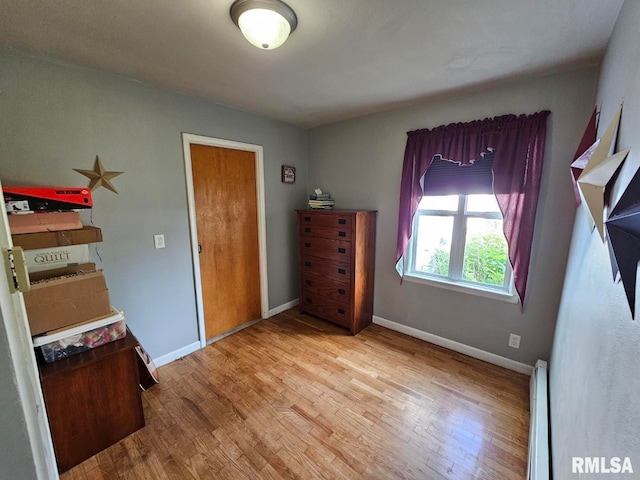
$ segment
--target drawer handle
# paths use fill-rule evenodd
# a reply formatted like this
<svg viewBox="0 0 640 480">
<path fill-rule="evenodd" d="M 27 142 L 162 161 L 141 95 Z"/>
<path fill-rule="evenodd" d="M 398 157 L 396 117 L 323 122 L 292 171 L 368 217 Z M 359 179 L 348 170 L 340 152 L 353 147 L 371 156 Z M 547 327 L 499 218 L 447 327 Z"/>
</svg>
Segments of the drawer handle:
<svg viewBox="0 0 640 480">
<path fill-rule="evenodd" d="M 305 280 L 305 284 L 308 286 L 311 286 L 312 284 L 313 283 L 309 280 Z"/>
<path fill-rule="evenodd" d="M 311 243 L 307 243 L 309 242 L 305 243 L 305 247 L 307 248 L 311 247 Z"/>
<path fill-rule="evenodd" d="M 309 267 L 311 266 L 311 262 L 307 261 L 305 262 L 305 266 Z"/>
<path fill-rule="evenodd" d="M 311 232 L 311 228 L 306 227 L 305 229 L 305 233 L 309 233 Z"/>
<path fill-rule="evenodd" d="M 345 293 L 347 292 L 343 289 L 338 289 L 338 294 L 343 295 L 347 294 Z"/>
<path fill-rule="evenodd" d="M 342 275 L 345 275 L 346 274 L 346 270 L 344 269 L 338 269 L 338 273 Z"/>
<path fill-rule="evenodd" d="M 304 216 L 304 220 L 305 222 L 309 222 L 311 221 L 311 217 L 310 216 L 306 216 L 305 218 Z"/>
<path fill-rule="evenodd" d="M 346 219 L 338 219 L 338 223 L 342 225 L 346 225 Z"/>
<path fill-rule="evenodd" d="M 338 248 L 338 253 L 342 253 L 342 254 L 346 253 L 346 249 L 344 248 Z"/>
<path fill-rule="evenodd" d="M 346 232 L 342 231 L 339 231 L 338 234 L 338 236 L 342 237 L 346 237 Z"/>
<path fill-rule="evenodd" d="M 312 303 L 312 299 L 308 298 L 306 298 L 306 302 L 308 303 Z"/>
<path fill-rule="evenodd" d="M 341 308 L 339 308 L 338 311 L 339 314 L 345 314 L 345 310 Z"/>
</svg>

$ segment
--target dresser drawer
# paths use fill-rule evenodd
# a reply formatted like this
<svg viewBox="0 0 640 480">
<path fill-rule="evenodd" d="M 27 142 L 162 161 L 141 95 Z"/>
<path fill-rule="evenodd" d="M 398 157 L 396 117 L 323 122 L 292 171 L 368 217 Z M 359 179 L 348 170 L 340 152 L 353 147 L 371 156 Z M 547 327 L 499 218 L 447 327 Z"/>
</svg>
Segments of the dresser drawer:
<svg viewBox="0 0 640 480">
<path fill-rule="evenodd" d="M 302 311 L 312 314 L 338 324 L 345 327 L 350 328 L 351 322 L 351 316 L 348 306 L 328 300 L 325 298 L 310 294 L 305 294 L 301 299 Z"/>
<path fill-rule="evenodd" d="M 310 255 L 318 257 L 336 260 L 344 262 L 351 262 L 351 251 L 352 245 L 350 241 L 330 240 L 325 238 L 302 236 L 300 239 L 300 251 L 303 256 Z"/>
<path fill-rule="evenodd" d="M 304 233 L 304 227 L 308 226 L 317 227 L 325 227 L 341 229 L 352 229 L 352 216 L 348 214 L 325 214 L 313 212 L 305 212 L 299 214 L 300 225 Z"/>
<path fill-rule="evenodd" d="M 352 228 L 337 228 L 312 225 L 302 225 L 300 234 L 305 236 L 320 237 L 329 239 L 351 241 L 352 237 Z"/>
<path fill-rule="evenodd" d="M 351 279 L 351 266 L 347 263 L 341 262 L 334 260 L 325 259 L 309 256 L 303 256 L 301 261 L 302 279 L 313 278 L 323 280 L 329 282 L 350 283 Z"/>
<path fill-rule="evenodd" d="M 341 284 L 333 282 L 329 282 L 325 280 L 321 280 L 309 276 L 302 279 L 302 297 L 306 294 L 317 295 L 328 298 L 338 303 L 348 305 L 350 301 L 351 293 L 350 285 L 346 284 Z"/>
</svg>

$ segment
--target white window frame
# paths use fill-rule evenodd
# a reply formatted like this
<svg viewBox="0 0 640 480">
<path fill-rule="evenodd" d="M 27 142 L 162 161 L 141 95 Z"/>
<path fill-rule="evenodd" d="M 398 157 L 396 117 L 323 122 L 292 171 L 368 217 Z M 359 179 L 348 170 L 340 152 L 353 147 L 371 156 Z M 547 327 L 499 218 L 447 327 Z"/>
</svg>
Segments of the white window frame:
<svg viewBox="0 0 640 480">
<path fill-rule="evenodd" d="M 518 303 L 518 297 L 514 293 L 512 277 L 512 268 L 508 259 L 505 271 L 505 281 L 503 286 L 496 286 L 467 281 L 462 278 L 464 245 L 466 240 L 466 227 L 468 218 L 497 219 L 502 220 L 502 215 L 498 212 L 467 212 L 467 195 L 461 193 L 458 197 L 458 207 L 456 211 L 442 210 L 419 209 L 414 216 L 412 227 L 412 233 L 405 265 L 405 277 L 408 281 L 425 284 L 456 291 L 514 303 Z M 449 276 L 445 276 L 415 271 L 415 251 L 417 243 L 417 227 L 420 216 L 440 216 L 453 217 L 453 227 L 449 266 Z"/>
</svg>

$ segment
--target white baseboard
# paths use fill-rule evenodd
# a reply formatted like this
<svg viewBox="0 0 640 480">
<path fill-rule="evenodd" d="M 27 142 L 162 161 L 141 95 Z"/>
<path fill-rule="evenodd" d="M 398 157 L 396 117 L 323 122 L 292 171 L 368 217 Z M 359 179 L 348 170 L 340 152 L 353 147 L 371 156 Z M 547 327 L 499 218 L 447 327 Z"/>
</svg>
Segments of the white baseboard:
<svg viewBox="0 0 640 480">
<path fill-rule="evenodd" d="M 299 303 L 299 299 L 295 299 L 277 307 L 273 309 L 269 310 L 267 319 L 285 311 L 298 305 Z"/>
<path fill-rule="evenodd" d="M 531 375 L 533 371 L 533 367 L 501 356 L 442 337 L 411 327 L 394 322 L 374 315 L 373 318 L 373 323 L 390 329 L 440 346 L 487 362 L 502 367 L 527 375 Z"/>
<path fill-rule="evenodd" d="M 200 342 L 198 341 L 191 344 L 164 355 L 155 359 L 153 359 L 156 366 L 159 367 L 163 366 L 198 350 L 201 348 Z"/>
</svg>

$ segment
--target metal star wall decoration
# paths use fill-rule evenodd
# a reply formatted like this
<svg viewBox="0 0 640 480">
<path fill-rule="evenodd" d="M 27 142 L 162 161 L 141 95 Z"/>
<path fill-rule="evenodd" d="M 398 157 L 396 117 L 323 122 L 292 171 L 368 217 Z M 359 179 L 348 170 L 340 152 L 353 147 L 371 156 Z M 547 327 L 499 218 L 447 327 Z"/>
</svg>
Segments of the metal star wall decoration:
<svg viewBox="0 0 640 480">
<path fill-rule="evenodd" d="M 118 194 L 118 193 L 115 187 L 111 182 L 112 179 L 120 175 L 125 172 L 119 172 L 105 171 L 105 170 L 98 155 L 96 158 L 93 170 L 76 169 L 72 169 L 87 177 L 91 180 L 88 188 L 92 191 L 102 186 Z"/>
<path fill-rule="evenodd" d="M 590 147 L 571 163 L 570 167 L 576 200 L 577 207 L 582 203 L 579 189 L 578 180 L 586 166 L 598 147 L 600 139 L 597 139 Z"/>
<path fill-rule="evenodd" d="M 610 156 L 610 152 L 614 144 L 614 140 L 617 134 L 622 110 L 621 105 L 592 154 L 577 181 L 581 198 L 587 209 L 590 228 L 596 226 L 603 242 L 605 238 L 604 225 L 604 192 L 607 185 L 625 159 L 628 152 L 620 152 Z"/>
<path fill-rule="evenodd" d="M 605 189 L 629 153 L 629 148 L 607 158 L 591 169 L 590 171 L 584 170 L 578 181 L 579 190 L 584 202 L 587 206 L 590 212 L 591 218 L 601 237 L 603 242 L 605 238 L 604 225 L 604 201 Z"/>
<path fill-rule="evenodd" d="M 595 107 L 592 115 L 586 128 L 580 143 L 574 156 L 574 160 L 570 167 L 577 207 L 581 204 L 581 199 L 577 181 L 597 147 L 599 142 L 597 139 L 597 120 L 598 116 L 597 111 Z"/>
<path fill-rule="evenodd" d="M 636 282 L 637 271 L 640 260 L 640 169 L 638 169 L 626 187 L 622 195 L 613 208 L 609 217 L 606 222 L 607 235 L 609 242 L 609 248 L 614 276 L 619 272 L 631 311 L 633 319 L 635 318 Z"/>
</svg>

